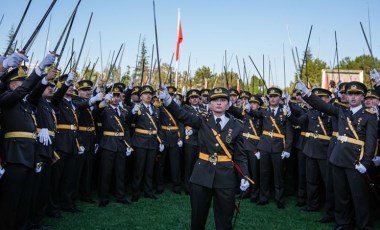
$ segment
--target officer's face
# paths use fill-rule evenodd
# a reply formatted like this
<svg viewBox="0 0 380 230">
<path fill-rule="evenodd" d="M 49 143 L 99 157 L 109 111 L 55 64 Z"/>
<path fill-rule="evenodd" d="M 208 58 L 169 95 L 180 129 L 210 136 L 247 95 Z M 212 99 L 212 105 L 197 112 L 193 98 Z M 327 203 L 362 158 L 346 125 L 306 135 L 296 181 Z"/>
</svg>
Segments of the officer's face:
<svg viewBox="0 0 380 230">
<path fill-rule="evenodd" d="M 211 100 L 209 105 L 211 110 L 212 111 L 217 114 L 222 114 L 228 109 L 229 103 L 227 99 L 225 98 L 216 98 L 218 99 Z"/>
<path fill-rule="evenodd" d="M 139 100 L 139 98 L 137 94 L 133 94 L 132 96 L 131 94 L 131 100 L 134 102 L 138 102 Z"/>
<path fill-rule="evenodd" d="M 252 110 L 256 110 L 260 108 L 260 105 L 256 102 L 252 102 L 250 103 L 251 107 Z"/>
<path fill-rule="evenodd" d="M 66 92 L 66 95 L 69 96 L 73 96 L 74 90 L 73 84 L 72 86 L 71 84 Z"/>
<path fill-rule="evenodd" d="M 363 102 L 364 98 L 363 94 L 359 93 L 350 93 L 346 94 L 347 96 L 348 102 L 351 107 L 354 107 L 358 106 Z"/>
<path fill-rule="evenodd" d="M 348 102 L 347 94 L 345 93 L 341 93 L 341 102 Z"/>
<path fill-rule="evenodd" d="M 244 98 L 246 97 L 242 98 L 241 99 L 241 100 L 243 104 L 247 104 L 248 102 L 248 98 Z"/>
<path fill-rule="evenodd" d="M 202 94 L 201 101 L 201 102 L 207 104 L 208 102 L 208 96 L 203 96 Z"/>
<path fill-rule="evenodd" d="M 152 95 L 149 93 L 143 93 L 140 97 L 140 98 L 142 102 L 147 104 L 151 103 L 152 99 Z"/>
<path fill-rule="evenodd" d="M 322 96 L 320 97 L 325 103 L 329 103 L 330 99 L 330 97 L 326 96 Z"/>
<path fill-rule="evenodd" d="M 190 104 L 193 106 L 197 106 L 199 103 L 199 97 L 197 96 L 191 96 L 189 100 Z"/>
<path fill-rule="evenodd" d="M 89 88 L 83 88 L 85 89 L 80 89 L 78 92 L 78 96 L 81 98 L 87 99 L 90 98 L 91 93 L 91 89 Z"/>
<path fill-rule="evenodd" d="M 372 98 L 365 98 L 364 103 L 364 104 L 366 108 L 371 108 L 372 106 Z"/>
<path fill-rule="evenodd" d="M 119 94 L 113 94 L 112 101 L 112 105 L 119 105 L 119 103 L 121 100 L 121 95 Z"/>
<path fill-rule="evenodd" d="M 232 102 L 233 105 L 237 100 L 237 96 L 233 95 L 231 95 L 230 97 L 230 101 Z"/>
<path fill-rule="evenodd" d="M 280 102 L 280 96 L 278 95 L 269 95 L 269 105 L 272 106 L 278 106 Z"/>
<path fill-rule="evenodd" d="M 50 85 L 46 87 L 44 91 L 42 96 L 48 98 L 52 97 L 54 93 L 54 87 Z"/>
<path fill-rule="evenodd" d="M 11 81 L 9 84 L 9 89 L 12 91 L 16 89 L 20 86 L 22 85 L 23 81 Z"/>
</svg>

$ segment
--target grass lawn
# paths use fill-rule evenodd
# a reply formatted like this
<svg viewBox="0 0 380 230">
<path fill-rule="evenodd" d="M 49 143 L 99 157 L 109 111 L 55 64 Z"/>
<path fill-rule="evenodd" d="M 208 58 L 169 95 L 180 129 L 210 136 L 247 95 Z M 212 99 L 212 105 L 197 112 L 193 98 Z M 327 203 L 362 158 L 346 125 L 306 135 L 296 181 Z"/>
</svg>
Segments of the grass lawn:
<svg viewBox="0 0 380 230">
<path fill-rule="evenodd" d="M 173 194 L 169 191 L 165 191 L 157 200 L 142 198 L 136 203 L 129 205 L 123 205 L 118 203 L 112 202 L 105 208 L 100 208 L 93 204 L 89 204 L 78 202 L 78 206 L 84 212 L 80 213 L 63 213 L 63 217 L 59 219 L 46 218 L 45 223 L 50 225 L 55 229 L 141 229 L 190 229 L 190 201 L 189 196 Z M 320 224 L 315 221 L 321 218 L 321 213 L 307 213 L 299 211 L 299 208 L 295 207 L 295 198 L 289 196 L 284 210 L 277 209 L 275 202 L 271 201 L 269 205 L 263 206 L 259 206 L 249 202 L 249 199 L 242 200 L 240 205 L 241 209 L 241 213 L 237 219 L 235 229 L 293 229 L 311 229 L 316 230 L 333 229 L 334 224 Z M 207 224 L 207 229 L 215 229 L 212 210 L 211 208 Z M 380 228 L 380 223 L 376 222 L 376 227 Z"/>
</svg>

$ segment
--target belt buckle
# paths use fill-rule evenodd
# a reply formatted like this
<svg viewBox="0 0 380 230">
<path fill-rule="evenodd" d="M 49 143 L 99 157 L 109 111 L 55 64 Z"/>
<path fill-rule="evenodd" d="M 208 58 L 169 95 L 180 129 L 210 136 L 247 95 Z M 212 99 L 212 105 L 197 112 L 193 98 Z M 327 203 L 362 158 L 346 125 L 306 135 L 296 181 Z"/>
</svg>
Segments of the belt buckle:
<svg viewBox="0 0 380 230">
<path fill-rule="evenodd" d="M 215 152 L 214 154 L 209 156 L 209 163 L 210 161 L 213 165 L 217 165 L 216 164 L 218 161 L 217 155 Z"/>
<path fill-rule="evenodd" d="M 341 136 L 340 139 L 341 143 L 347 142 L 348 141 L 348 137 L 346 136 Z"/>
<path fill-rule="evenodd" d="M 153 131 L 152 130 L 148 130 L 148 134 L 151 135 L 153 134 Z"/>
<path fill-rule="evenodd" d="M 92 127 L 87 127 L 87 131 L 92 131 L 92 128 L 91 130 Z"/>
<path fill-rule="evenodd" d="M 316 140 L 319 136 L 319 134 L 315 133 L 314 132 L 313 136 Z"/>
<path fill-rule="evenodd" d="M 75 125 L 70 125 L 70 129 L 73 130 L 75 130 L 75 128 L 76 130 Z"/>
<path fill-rule="evenodd" d="M 272 139 L 273 137 L 273 132 L 271 131 L 270 130 L 269 135 Z"/>
<path fill-rule="evenodd" d="M 119 132 L 115 132 L 115 136 L 119 136 Z"/>
</svg>

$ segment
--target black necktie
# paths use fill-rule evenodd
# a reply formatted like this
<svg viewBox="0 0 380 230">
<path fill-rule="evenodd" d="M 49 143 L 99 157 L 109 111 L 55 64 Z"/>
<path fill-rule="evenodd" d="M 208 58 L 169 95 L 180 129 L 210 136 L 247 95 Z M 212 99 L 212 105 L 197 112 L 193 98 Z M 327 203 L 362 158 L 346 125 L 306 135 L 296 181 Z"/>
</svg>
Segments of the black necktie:
<svg viewBox="0 0 380 230">
<path fill-rule="evenodd" d="M 219 133 L 221 130 L 221 126 L 220 121 L 221 123 L 221 118 L 216 118 L 216 125 L 218 129 Z"/>
<path fill-rule="evenodd" d="M 196 108 L 196 112 L 199 112 L 199 108 L 197 106 Z"/>
<path fill-rule="evenodd" d="M 275 110 L 273 108 L 271 111 L 271 114 L 274 118 L 275 114 Z"/>
<path fill-rule="evenodd" d="M 150 106 L 147 106 L 147 109 L 150 115 L 152 114 L 150 110 Z"/>
<path fill-rule="evenodd" d="M 114 109 L 117 115 L 119 115 L 119 113 L 118 108 L 116 108 Z"/>
</svg>

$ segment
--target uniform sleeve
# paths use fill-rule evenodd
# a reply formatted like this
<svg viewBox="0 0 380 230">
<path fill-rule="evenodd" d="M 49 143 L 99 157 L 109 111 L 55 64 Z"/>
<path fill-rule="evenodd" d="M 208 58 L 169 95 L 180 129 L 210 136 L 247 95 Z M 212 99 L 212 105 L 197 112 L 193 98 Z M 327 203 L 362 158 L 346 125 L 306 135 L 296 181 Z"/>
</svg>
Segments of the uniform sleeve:
<svg viewBox="0 0 380 230">
<path fill-rule="evenodd" d="M 243 175 L 244 176 L 250 175 L 249 174 L 248 167 L 248 163 L 247 156 L 244 150 L 244 140 L 242 135 L 243 131 L 243 129 L 241 125 L 241 130 L 239 133 L 241 134 L 239 134 L 235 143 L 234 152 L 234 161 L 240 168 Z"/>
<path fill-rule="evenodd" d="M 293 142 L 293 134 L 294 130 L 290 121 L 291 120 L 287 120 L 286 125 L 286 143 L 284 151 L 291 153 Z"/>
<path fill-rule="evenodd" d="M 338 117 L 339 113 L 339 109 L 331 104 L 329 103 L 325 103 L 324 101 L 314 94 L 309 95 L 311 96 L 306 96 L 302 98 L 314 108 L 320 111 L 328 114 L 332 116 Z"/>
<path fill-rule="evenodd" d="M 372 158 L 377 154 L 375 153 L 377 142 L 377 136 L 378 128 L 377 119 L 375 115 L 371 114 L 369 114 L 369 118 L 366 129 L 365 145 L 364 150 L 364 154 L 363 158 L 361 162 L 367 169 L 369 168 L 372 161 Z"/>
<path fill-rule="evenodd" d="M 193 114 L 180 107 L 178 104 L 173 101 L 167 107 L 167 108 L 170 113 L 181 122 L 182 122 L 189 125 L 195 129 L 200 129 L 202 122 L 201 118 L 196 115 Z"/>
</svg>

